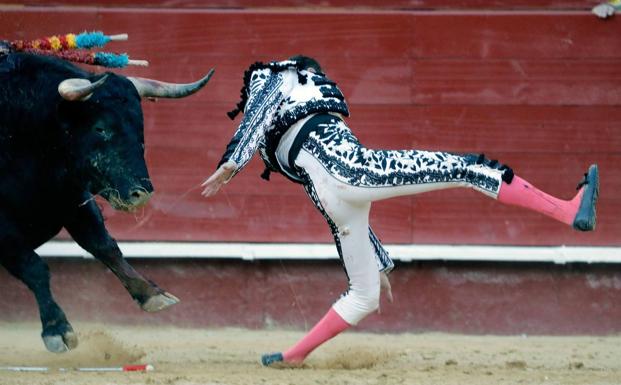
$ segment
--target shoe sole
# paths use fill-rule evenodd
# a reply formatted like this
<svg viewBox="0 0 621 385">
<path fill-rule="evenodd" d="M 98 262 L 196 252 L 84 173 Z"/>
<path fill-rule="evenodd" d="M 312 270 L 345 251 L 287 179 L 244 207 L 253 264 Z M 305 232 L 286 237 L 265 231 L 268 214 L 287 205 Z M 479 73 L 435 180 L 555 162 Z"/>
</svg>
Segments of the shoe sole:
<svg viewBox="0 0 621 385">
<path fill-rule="evenodd" d="M 579 208 L 574 220 L 573 225 L 574 229 L 581 231 L 594 231 L 596 224 L 596 204 L 599 194 L 599 180 L 598 165 L 591 165 L 586 176 L 586 182 L 583 195 L 580 204 Z"/>
<path fill-rule="evenodd" d="M 262 355 L 261 360 L 262 365 L 266 367 L 277 367 L 279 363 L 283 363 L 284 359 L 282 354 L 280 353 L 269 353 L 267 354 Z"/>
<path fill-rule="evenodd" d="M 261 358 L 261 364 L 265 367 L 273 368 L 278 369 L 287 369 L 302 368 L 306 366 L 303 363 L 285 362 L 282 353 L 272 353 L 270 354 L 264 354 Z"/>
</svg>

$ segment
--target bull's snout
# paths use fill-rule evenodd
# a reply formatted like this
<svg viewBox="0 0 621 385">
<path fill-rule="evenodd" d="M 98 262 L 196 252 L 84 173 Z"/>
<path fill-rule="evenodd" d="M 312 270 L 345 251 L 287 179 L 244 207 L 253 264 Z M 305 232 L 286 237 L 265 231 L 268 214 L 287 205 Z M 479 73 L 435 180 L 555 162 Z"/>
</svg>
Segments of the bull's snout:
<svg viewBox="0 0 621 385">
<path fill-rule="evenodd" d="M 129 205 L 133 207 L 138 207 L 142 206 L 147 203 L 150 198 L 152 194 L 152 189 L 149 191 L 142 187 L 138 187 L 130 190 L 129 195 Z"/>
<path fill-rule="evenodd" d="M 100 192 L 101 196 L 109 202 L 114 209 L 125 211 L 132 211 L 145 205 L 153 194 L 153 187 L 148 178 L 144 178 L 139 182 L 135 181 L 125 188 L 121 187 L 116 188 L 112 187 L 106 188 Z"/>
</svg>

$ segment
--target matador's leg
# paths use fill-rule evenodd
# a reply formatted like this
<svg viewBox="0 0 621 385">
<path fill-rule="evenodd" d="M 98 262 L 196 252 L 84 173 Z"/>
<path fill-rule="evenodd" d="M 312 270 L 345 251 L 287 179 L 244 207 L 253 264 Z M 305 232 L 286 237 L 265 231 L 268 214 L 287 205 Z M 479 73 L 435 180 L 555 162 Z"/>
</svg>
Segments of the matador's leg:
<svg viewBox="0 0 621 385">
<path fill-rule="evenodd" d="M 361 145 L 342 120 L 336 118 L 331 123 L 319 125 L 304 143 L 298 158 L 309 155 L 317 159 L 322 167 L 332 176 L 321 182 L 339 193 L 342 199 L 352 202 L 368 202 L 399 196 L 457 187 L 470 187 L 506 204 L 515 205 L 536 211 L 572 226 L 577 230 L 588 231 L 595 227 L 595 205 L 598 195 L 598 166 L 591 166 L 580 184 L 578 192 L 572 200 L 563 200 L 550 196 L 514 174 L 510 168 L 495 161 L 486 159 L 483 155 L 468 154 L 462 155 L 443 152 L 408 150 L 370 150 Z"/>
<path fill-rule="evenodd" d="M 301 171 L 304 177 L 304 187 L 313 202 L 326 219 L 334 236 L 336 245 L 348 278 L 348 288 L 317 324 L 296 344 L 284 352 L 264 355 L 262 361 L 264 365 L 271 365 L 282 362 L 289 363 L 300 363 L 317 347 L 359 321 L 379 307 L 380 283 L 378 268 L 383 269 L 392 268 L 392 263 L 386 255 L 388 262 L 382 262 L 382 256 L 377 256 L 377 252 L 386 253 L 369 227 L 368 216 L 371 204 L 368 202 L 364 204 L 342 202 L 334 192 L 327 189 L 319 182 L 329 175 L 322 168 L 312 168 L 310 175 Z M 317 161 L 311 158 L 310 162 Z"/>
</svg>

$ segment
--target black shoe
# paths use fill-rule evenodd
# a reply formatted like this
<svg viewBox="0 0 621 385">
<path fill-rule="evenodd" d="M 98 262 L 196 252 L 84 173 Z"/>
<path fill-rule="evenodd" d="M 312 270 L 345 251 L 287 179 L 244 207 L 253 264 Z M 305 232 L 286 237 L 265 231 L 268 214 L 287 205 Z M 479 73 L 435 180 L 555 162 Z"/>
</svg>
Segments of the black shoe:
<svg viewBox="0 0 621 385">
<path fill-rule="evenodd" d="M 262 355 L 261 360 L 262 365 L 268 367 L 278 363 L 283 363 L 284 359 L 282 353 L 278 352 L 279 353 L 270 353 Z"/>
<path fill-rule="evenodd" d="M 594 230 L 596 223 L 596 204 L 599 193 L 599 182 L 598 165 L 591 165 L 582 182 L 578 186 L 578 188 L 584 186 L 584 192 L 582 196 L 579 208 L 574 220 L 573 225 L 574 229 L 581 231 L 590 231 Z"/>
</svg>

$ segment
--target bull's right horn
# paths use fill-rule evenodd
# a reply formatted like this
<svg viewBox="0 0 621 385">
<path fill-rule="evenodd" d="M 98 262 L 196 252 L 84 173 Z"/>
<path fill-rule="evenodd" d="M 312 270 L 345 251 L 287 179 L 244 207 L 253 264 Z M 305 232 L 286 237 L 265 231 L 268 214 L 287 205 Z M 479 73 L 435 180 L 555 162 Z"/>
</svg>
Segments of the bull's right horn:
<svg viewBox="0 0 621 385">
<path fill-rule="evenodd" d="M 180 98 L 188 96 L 196 92 L 205 86 L 210 79 L 214 72 L 212 68 L 207 75 L 201 79 L 193 83 L 184 84 L 168 83 L 156 80 L 136 77 L 127 77 L 133 84 L 142 98 Z"/>
<path fill-rule="evenodd" d="M 58 91 L 62 98 L 69 101 L 85 101 L 91 96 L 95 89 L 101 86 L 106 80 L 108 75 L 107 74 L 92 84 L 88 79 L 78 78 L 72 78 L 64 80 L 58 85 Z"/>
</svg>

